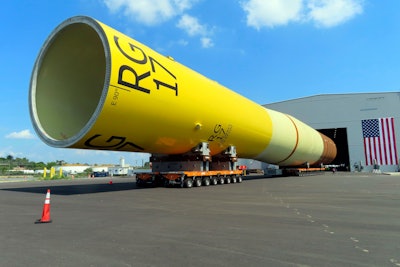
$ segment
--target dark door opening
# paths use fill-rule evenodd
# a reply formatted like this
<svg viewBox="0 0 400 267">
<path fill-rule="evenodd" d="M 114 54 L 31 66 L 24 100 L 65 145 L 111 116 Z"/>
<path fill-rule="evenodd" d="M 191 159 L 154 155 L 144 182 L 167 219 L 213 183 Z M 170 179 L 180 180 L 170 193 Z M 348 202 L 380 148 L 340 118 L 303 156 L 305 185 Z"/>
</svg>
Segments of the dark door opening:
<svg viewBox="0 0 400 267">
<path fill-rule="evenodd" d="M 330 164 L 335 165 L 343 166 L 338 168 L 338 170 L 343 171 L 349 171 L 350 169 L 350 164 L 348 147 L 347 128 L 332 128 L 328 129 L 319 129 L 317 130 L 333 140 L 336 145 L 337 149 L 337 155 L 335 159 L 335 160 Z"/>
</svg>

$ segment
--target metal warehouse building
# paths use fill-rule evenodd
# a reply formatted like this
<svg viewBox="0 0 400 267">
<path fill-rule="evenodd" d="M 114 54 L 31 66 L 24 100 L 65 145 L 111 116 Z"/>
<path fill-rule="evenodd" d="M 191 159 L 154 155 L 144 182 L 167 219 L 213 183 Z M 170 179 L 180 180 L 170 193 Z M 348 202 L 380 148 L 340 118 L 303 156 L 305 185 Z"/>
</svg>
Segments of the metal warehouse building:
<svg viewBox="0 0 400 267">
<path fill-rule="evenodd" d="M 400 92 L 386 92 L 382 93 L 367 93 L 345 94 L 319 95 L 263 105 L 267 108 L 289 114 L 297 118 L 331 138 L 335 142 L 338 152 L 336 159 L 332 164 L 342 165 L 346 169 L 352 171 L 379 172 L 395 172 L 399 171 L 400 141 Z"/>
</svg>

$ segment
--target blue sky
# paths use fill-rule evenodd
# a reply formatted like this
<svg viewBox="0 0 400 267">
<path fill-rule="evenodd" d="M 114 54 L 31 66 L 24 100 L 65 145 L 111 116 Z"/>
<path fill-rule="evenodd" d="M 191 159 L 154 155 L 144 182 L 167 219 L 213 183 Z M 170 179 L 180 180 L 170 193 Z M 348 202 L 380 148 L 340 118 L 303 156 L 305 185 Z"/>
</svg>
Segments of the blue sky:
<svg viewBox="0 0 400 267">
<path fill-rule="evenodd" d="M 25 0 L 15 1 L 2 1 L 0 12 L 1 35 L 0 52 L 2 66 L 0 74 L 0 157 L 12 156 L 47 162 L 61 160 L 71 163 L 118 163 L 121 156 L 132 166 L 148 160 L 148 154 L 128 153 L 52 148 L 41 142 L 34 131 L 30 119 L 28 108 L 28 94 L 31 72 L 40 48 L 51 31 L 64 20 L 75 15 L 88 15 L 149 46 L 162 54 L 169 55 L 185 65 L 256 102 L 262 104 L 320 94 L 400 91 L 400 1 L 356 0 L 164 0 L 78 0 L 69 1 Z"/>
</svg>

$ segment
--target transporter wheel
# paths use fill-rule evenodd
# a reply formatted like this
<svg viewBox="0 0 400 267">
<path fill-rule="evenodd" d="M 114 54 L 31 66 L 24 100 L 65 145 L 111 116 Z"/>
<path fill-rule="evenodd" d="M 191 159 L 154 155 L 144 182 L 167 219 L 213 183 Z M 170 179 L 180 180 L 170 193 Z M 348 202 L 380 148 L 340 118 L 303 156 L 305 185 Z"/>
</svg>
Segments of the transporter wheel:
<svg viewBox="0 0 400 267">
<path fill-rule="evenodd" d="M 242 183 L 243 179 L 242 176 L 238 176 L 237 182 L 240 183 Z"/>
<path fill-rule="evenodd" d="M 218 179 L 215 177 L 211 177 L 211 185 L 217 185 L 218 183 Z"/>
<path fill-rule="evenodd" d="M 168 179 L 164 179 L 164 187 L 168 188 L 171 187 L 171 184 L 170 184 Z"/>
<path fill-rule="evenodd" d="M 237 181 L 237 177 L 235 176 L 234 175 L 231 179 L 232 183 L 236 183 Z"/>
<path fill-rule="evenodd" d="M 183 183 L 183 187 L 188 188 L 192 188 L 193 186 L 193 182 L 192 178 L 187 178 L 185 179 L 184 179 Z"/>
<path fill-rule="evenodd" d="M 203 185 L 205 186 L 209 186 L 210 184 L 210 178 L 208 177 L 204 177 L 203 180 Z"/>
<path fill-rule="evenodd" d="M 222 186 L 225 182 L 225 178 L 221 177 L 219 178 L 219 182 Z"/>
<path fill-rule="evenodd" d="M 231 182 L 231 178 L 230 177 L 226 177 L 225 179 L 225 183 L 228 184 L 232 183 Z"/>
<path fill-rule="evenodd" d="M 150 186 L 153 187 L 157 187 L 162 186 L 165 184 L 162 181 L 162 177 L 158 176 L 160 175 L 155 175 L 152 177 L 152 181 Z"/>
<path fill-rule="evenodd" d="M 200 178 L 195 178 L 194 185 L 197 187 L 201 187 L 202 183 L 202 179 Z"/>
</svg>

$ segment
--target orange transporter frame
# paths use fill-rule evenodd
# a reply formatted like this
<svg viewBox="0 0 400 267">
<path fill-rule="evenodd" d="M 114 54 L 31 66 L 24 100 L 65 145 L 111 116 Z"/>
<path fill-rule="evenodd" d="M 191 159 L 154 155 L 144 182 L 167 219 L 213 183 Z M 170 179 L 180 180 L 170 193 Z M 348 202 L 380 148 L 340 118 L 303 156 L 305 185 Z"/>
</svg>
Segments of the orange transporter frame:
<svg viewBox="0 0 400 267">
<path fill-rule="evenodd" d="M 162 185 L 166 186 L 179 185 L 182 187 L 190 188 L 194 186 L 198 187 L 203 185 L 205 186 L 229 183 L 241 183 L 243 180 L 242 176 L 244 171 L 237 167 L 237 161 L 236 150 L 234 146 L 229 146 L 223 153 L 211 157 L 208 142 L 201 142 L 188 153 L 177 155 L 152 155 L 150 160 L 152 164 L 152 172 L 136 173 L 136 182 L 139 187 L 147 184 L 154 185 Z"/>
<path fill-rule="evenodd" d="M 202 186 L 216 185 L 218 184 L 241 183 L 243 180 L 242 176 L 244 171 L 240 170 L 215 170 L 211 171 L 185 171 L 163 172 L 136 173 L 136 181 L 138 186 L 142 186 L 146 184 L 155 185 L 162 185 L 166 186 L 179 185 L 182 187 L 190 188 L 194 186 L 198 187 L 204 185 Z"/>
</svg>

